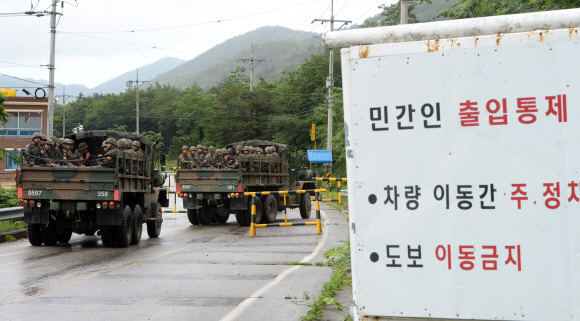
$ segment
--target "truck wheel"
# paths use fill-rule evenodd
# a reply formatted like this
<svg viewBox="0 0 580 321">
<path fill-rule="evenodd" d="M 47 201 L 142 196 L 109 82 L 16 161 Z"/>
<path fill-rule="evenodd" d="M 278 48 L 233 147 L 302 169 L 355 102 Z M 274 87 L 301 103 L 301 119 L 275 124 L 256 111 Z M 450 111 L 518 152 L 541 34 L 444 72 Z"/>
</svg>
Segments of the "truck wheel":
<svg viewBox="0 0 580 321">
<path fill-rule="evenodd" d="M 262 206 L 262 222 L 260 223 L 271 223 L 275 222 L 278 211 L 277 210 L 277 204 L 276 197 L 273 195 L 267 195 L 262 201 L 263 205 Z"/>
<path fill-rule="evenodd" d="M 197 211 L 193 209 L 187 209 L 187 214 L 189 221 L 192 225 L 199 225 L 199 222 L 197 218 Z"/>
<path fill-rule="evenodd" d="M 201 208 L 197 210 L 197 218 L 200 224 L 203 225 L 208 225 L 212 222 L 213 218 L 212 219 L 213 213 L 210 211 L 205 207 L 201 207 Z"/>
<path fill-rule="evenodd" d="M 246 210 L 236 210 L 235 214 L 236 220 L 240 226 L 249 226 L 249 225 L 246 221 L 246 219 L 245 214 Z"/>
<path fill-rule="evenodd" d="M 302 197 L 299 208 L 301 217 L 304 219 L 306 219 L 310 218 L 311 214 L 311 205 L 310 194 L 307 192 L 302 195 Z"/>
<path fill-rule="evenodd" d="M 34 224 L 28 224 L 27 229 L 27 233 L 30 244 L 34 246 L 39 246 L 43 244 L 43 242 L 41 230 L 40 225 Z"/>
<path fill-rule="evenodd" d="M 219 214 L 214 214 L 214 218 L 217 223 L 224 224 L 229 220 L 229 215 L 225 217 L 220 216 Z"/>
<path fill-rule="evenodd" d="M 130 244 L 133 245 L 139 244 L 142 234 L 143 224 L 143 220 L 142 211 L 140 205 L 135 205 L 132 215 L 133 225 L 133 231 Z"/>
<path fill-rule="evenodd" d="M 51 219 L 47 227 L 42 227 L 41 230 L 43 243 L 47 246 L 52 246 L 56 245 L 58 241 L 55 228 L 55 223 Z"/>
<path fill-rule="evenodd" d="M 57 238 L 59 243 L 68 243 L 70 240 L 72 236 L 72 229 L 65 229 L 60 234 L 59 233 Z"/>
<path fill-rule="evenodd" d="M 259 197 L 254 197 L 255 201 L 256 208 L 255 223 L 258 224 L 262 219 L 262 203 Z M 251 199 L 253 198 L 249 197 L 248 209 L 245 211 L 246 213 L 245 217 L 248 225 L 251 225 L 251 215 L 252 217 L 251 210 Z"/>
<path fill-rule="evenodd" d="M 133 233 L 133 220 L 132 211 L 130 206 L 126 205 L 124 208 L 121 219 L 122 219 L 121 225 L 116 227 L 116 245 L 119 247 L 124 248 L 129 246 L 131 242 Z"/>
<path fill-rule="evenodd" d="M 115 232 L 116 226 L 105 226 L 100 229 L 101 234 L 101 237 L 103 245 L 103 246 L 108 247 L 114 247 L 115 245 Z"/>
<path fill-rule="evenodd" d="M 162 213 L 161 206 L 158 202 L 156 205 L 157 211 L 156 216 L 154 221 L 148 221 L 146 222 L 147 226 L 147 232 L 149 237 L 151 238 L 155 238 L 159 237 L 163 220 L 162 217 Z"/>
</svg>

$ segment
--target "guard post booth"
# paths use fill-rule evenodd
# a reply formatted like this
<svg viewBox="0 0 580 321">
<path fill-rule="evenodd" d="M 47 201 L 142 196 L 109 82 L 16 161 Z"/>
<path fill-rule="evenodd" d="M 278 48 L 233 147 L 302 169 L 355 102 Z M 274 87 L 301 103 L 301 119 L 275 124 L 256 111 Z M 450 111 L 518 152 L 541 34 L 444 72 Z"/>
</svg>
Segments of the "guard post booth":
<svg viewBox="0 0 580 321">
<path fill-rule="evenodd" d="M 328 164 L 333 162 L 332 157 L 332 150 L 318 150 L 307 150 L 308 161 L 312 164 L 317 164 L 316 170 L 315 177 L 319 177 L 324 176 L 321 174 L 320 165 L 323 164 Z M 316 184 L 316 188 L 320 188 L 322 183 L 318 182 Z"/>
<path fill-rule="evenodd" d="M 322 42 L 327 50 L 341 49 L 345 130 L 345 143 L 349 189 L 349 216 L 353 283 L 353 320 L 578 320 L 580 316 L 580 128 L 580 9 L 565 10 L 329 32 L 324 35 Z"/>
</svg>

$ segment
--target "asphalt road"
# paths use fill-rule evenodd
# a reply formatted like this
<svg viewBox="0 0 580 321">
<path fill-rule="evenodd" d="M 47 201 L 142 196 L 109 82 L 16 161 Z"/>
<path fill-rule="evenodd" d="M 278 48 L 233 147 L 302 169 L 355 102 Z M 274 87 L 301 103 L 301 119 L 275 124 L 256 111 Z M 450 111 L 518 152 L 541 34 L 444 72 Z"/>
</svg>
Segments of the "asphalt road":
<svg viewBox="0 0 580 321">
<path fill-rule="evenodd" d="M 257 229 L 257 236 L 250 238 L 248 227 L 239 227 L 233 215 L 226 224 L 214 224 L 207 226 L 191 226 L 185 214 L 166 213 L 160 238 L 150 240 L 144 231 L 140 244 L 123 249 L 103 247 L 99 236 L 73 236 L 69 244 L 62 244 L 52 247 L 31 247 L 27 240 L 0 244 L 0 320 L 274 320 L 297 320 L 309 310 L 306 303 L 318 294 L 323 284 L 329 280 L 331 268 L 314 266 L 314 262 L 326 261 L 323 255 L 330 248 L 342 245 L 348 238 L 348 223 L 342 213 L 322 203 L 323 234 L 317 235 L 315 226 L 304 226 Z M 297 210 L 288 210 L 288 221 L 302 221 Z M 292 261 L 311 262 L 313 266 L 283 265 Z M 277 220 L 284 220 L 282 211 Z M 305 300 L 305 291 L 311 299 Z M 311 218 L 315 218 L 314 205 Z"/>
</svg>

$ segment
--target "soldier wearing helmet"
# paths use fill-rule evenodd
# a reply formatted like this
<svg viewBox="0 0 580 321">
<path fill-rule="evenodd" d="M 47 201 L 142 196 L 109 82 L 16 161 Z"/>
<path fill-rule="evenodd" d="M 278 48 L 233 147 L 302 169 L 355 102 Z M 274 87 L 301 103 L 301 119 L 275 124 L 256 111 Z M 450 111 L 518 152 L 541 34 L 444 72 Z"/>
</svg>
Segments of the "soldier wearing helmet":
<svg viewBox="0 0 580 321">
<path fill-rule="evenodd" d="M 100 166 L 103 167 L 110 168 L 114 168 L 116 165 L 116 154 L 118 150 L 117 148 L 118 144 L 117 140 L 111 137 L 110 137 L 105 140 L 105 142 L 107 146 L 107 151 L 102 157 L 100 162 Z"/>
<path fill-rule="evenodd" d="M 190 159 L 189 154 L 188 147 L 186 146 L 182 146 L 182 152 L 179 156 L 178 159 L 179 165 L 181 169 L 192 169 L 194 166 L 193 161 Z"/>
<path fill-rule="evenodd" d="M 136 140 L 132 142 L 132 146 L 133 150 L 134 151 L 139 154 L 144 154 L 141 148 L 141 143 L 138 141 Z"/>
<path fill-rule="evenodd" d="M 37 165 L 39 165 L 38 162 L 41 162 L 40 158 L 42 157 L 41 136 L 40 132 L 35 132 L 32 137 L 32 143 L 27 145 L 25 149 L 25 155 L 28 165 L 32 166 Z"/>
</svg>

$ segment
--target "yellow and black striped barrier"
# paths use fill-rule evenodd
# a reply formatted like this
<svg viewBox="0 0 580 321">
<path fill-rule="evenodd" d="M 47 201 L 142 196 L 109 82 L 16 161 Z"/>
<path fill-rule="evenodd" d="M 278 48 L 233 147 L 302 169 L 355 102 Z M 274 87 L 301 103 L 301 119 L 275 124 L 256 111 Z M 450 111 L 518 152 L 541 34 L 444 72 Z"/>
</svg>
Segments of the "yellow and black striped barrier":
<svg viewBox="0 0 580 321">
<path fill-rule="evenodd" d="M 312 179 L 312 180 L 317 181 L 328 181 L 330 185 L 331 188 L 329 196 L 329 199 L 323 199 L 320 201 L 332 201 L 332 182 L 337 182 L 337 187 L 338 191 L 337 194 L 338 205 L 342 205 L 341 198 L 341 182 L 346 182 L 348 178 L 341 178 L 321 177 L 317 177 Z"/>
<path fill-rule="evenodd" d="M 284 191 L 253 192 L 245 192 L 244 195 L 247 196 L 252 196 L 251 203 L 251 223 L 250 236 L 252 237 L 256 235 L 256 228 L 269 227 L 299 226 L 310 225 L 317 225 L 317 234 L 320 234 L 322 231 L 320 213 L 319 196 L 319 192 L 325 191 L 325 189 L 315 189 L 313 190 L 306 190 Z M 257 224 L 255 223 L 256 215 L 255 196 L 274 195 L 279 194 L 284 196 L 284 204 L 286 204 L 286 195 L 291 194 L 301 194 L 314 192 L 315 194 L 316 222 L 308 222 L 288 223 L 287 218 L 286 211 L 285 214 L 285 223 Z"/>
</svg>

